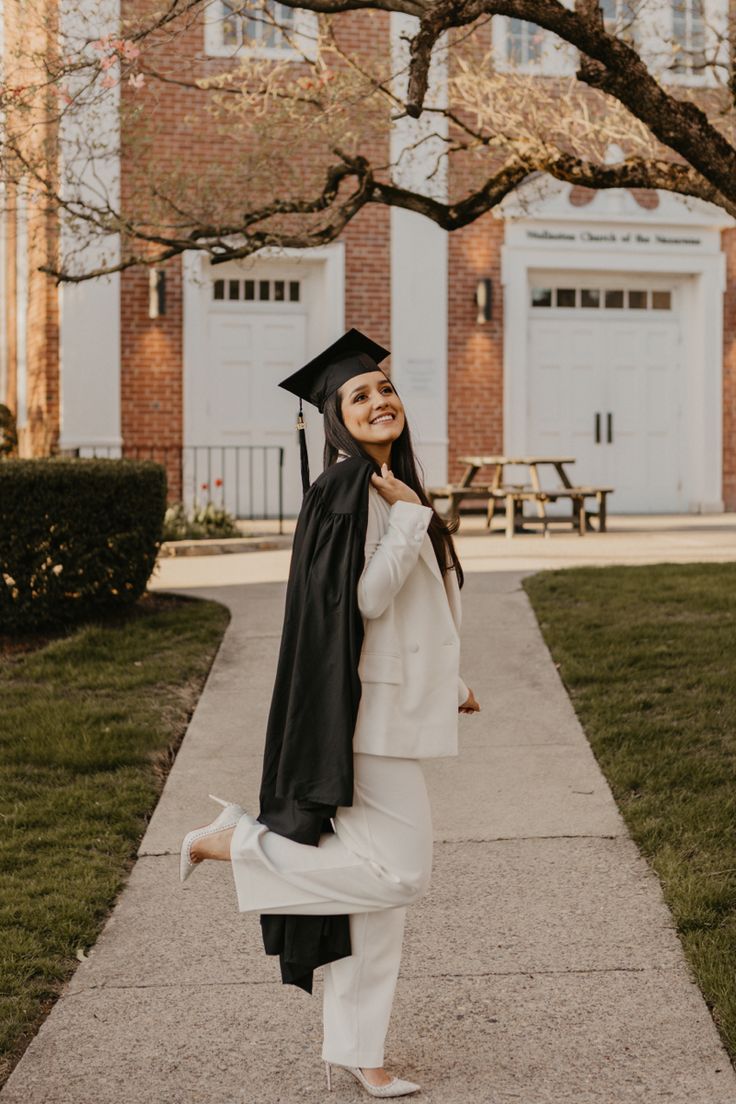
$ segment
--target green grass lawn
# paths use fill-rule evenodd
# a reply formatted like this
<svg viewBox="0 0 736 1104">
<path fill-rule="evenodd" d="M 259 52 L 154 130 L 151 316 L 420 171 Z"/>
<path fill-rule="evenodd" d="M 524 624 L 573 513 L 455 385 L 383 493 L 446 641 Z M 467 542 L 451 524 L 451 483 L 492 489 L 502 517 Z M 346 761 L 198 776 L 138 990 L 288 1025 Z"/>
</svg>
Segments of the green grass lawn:
<svg viewBox="0 0 736 1104">
<path fill-rule="evenodd" d="M 689 962 L 731 1056 L 736 1060 L 736 563 L 576 569 L 545 573 L 526 579 L 524 585 L 578 715 L 634 839 L 658 875 Z"/>
<path fill-rule="evenodd" d="M 127 614 L 110 623 L 86 625 L 53 639 L 18 642 L 0 638 L 0 1008 L 0 1081 L 1 1085 L 78 960 L 94 942 L 126 876 L 229 619 L 228 611 L 216 604 L 148 594 Z"/>
</svg>

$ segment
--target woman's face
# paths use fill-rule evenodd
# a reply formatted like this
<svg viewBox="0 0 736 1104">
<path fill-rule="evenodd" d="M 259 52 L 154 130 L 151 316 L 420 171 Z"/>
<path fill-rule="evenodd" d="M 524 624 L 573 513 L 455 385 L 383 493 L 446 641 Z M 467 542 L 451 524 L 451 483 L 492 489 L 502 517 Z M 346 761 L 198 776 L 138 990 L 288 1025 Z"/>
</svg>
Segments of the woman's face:
<svg viewBox="0 0 736 1104">
<path fill-rule="evenodd" d="M 377 370 L 354 376 L 339 388 L 343 422 L 353 438 L 365 445 L 380 445 L 389 444 L 398 438 L 404 427 L 405 421 L 403 406 L 390 381 L 381 370 Z"/>
</svg>

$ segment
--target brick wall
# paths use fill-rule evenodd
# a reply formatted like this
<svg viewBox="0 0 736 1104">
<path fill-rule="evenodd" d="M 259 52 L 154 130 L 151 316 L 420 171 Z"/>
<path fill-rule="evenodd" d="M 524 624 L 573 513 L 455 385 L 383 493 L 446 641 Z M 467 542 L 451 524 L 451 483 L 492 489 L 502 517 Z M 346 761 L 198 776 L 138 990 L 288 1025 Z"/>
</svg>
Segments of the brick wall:
<svg viewBox="0 0 736 1104">
<path fill-rule="evenodd" d="M 391 306 L 390 210 L 383 207 L 370 207 L 363 210 L 347 228 L 343 235 L 346 253 L 345 284 L 345 319 L 346 329 L 353 326 L 363 331 L 380 344 L 390 348 Z"/>
<path fill-rule="evenodd" d="M 391 272 L 390 209 L 382 206 L 368 206 L 350 223 L 342 235 L 346 252 L 345 279 L 345 329 L 354 326 L 369 335 L 373 340 L 390 348 L 391 340 Z M 389 39 L 389 14 L 373 12 L 366 17 L 358 13 L 341 22 L 341 38 L 347 49 L 356 53 L 386 50 Z M 366 146 L 367 154 L 376 165 L 388 161 L 388 130 L 383 137 L 377 136 Z M 390 372 L 390 358 L 383 366 Z"/>
<path fill-rule="evenodd" d="M 448 419 L 449 452 L 448 457 L 448 478 L 457 481 L 466 466 L 457 457 L 470 453 L 497 453 L 503 451 L 503 292 L 500 279 L 500 251 L 504 236 L 504 222 L 488 212 L 474 223 L 449 234 L 448 375 L 449 410 Z M 449 193 L 452 201 L 463 198 L 482 184 L 489 169 L 489 156 L 482 151 L 458 155 L 452 159 L 449 177 Z M 492 279 L 492 321 L 477 323 L 476 286 L 481 277 Z M 490 47 L 490 27 L 489 23 L 463 44 L 462 50 L 481 53 Z M 462 139 L 462 132 L 452 131 L 454 135 Z"/>
<path fill-rule="evenodd" d="M 458 479 L 465 467 L 457 458 L 468 453 L 495 453 L 503 451 L 503 296 L 500 279 L 500 252 L 504 231 L 503 222 L 488 213 L 473 224 L 449 235 L 449 297 L 448 380 L 449 402 L 448 428 L 449 438 L 448 475 L 451 480 Z M 477 281 L 482 278 L 492 279 L 492 321 L 478 324 L 475 298 Z"/>
<path fill-rule="evenodd" d="M 231 137 L 207 113 L 207 98 L 202 92 L 177 85 L 152 83 L 143 96 L 123 87 L 124 110 L 145 105 L 144 115 L 134 124 L 131 119 L 123 127 L 123 193 L 127 205 L 136 206 L 147 189 L 146 177 L 170 173 L 180 165 L 185 173 L 193 169 L 212 183 L 212 219 L 227 217 L 238 193 L 251 198 L 243 182 L 243 154 L 248 148 L 249 135 L 236 126 Z M 123 274 L 121 286 L 122 373 L 122 423 L 126 447 L 151 443 L 181 446 L 183 438 L 182 319 L 181 262 L 167 264 L 167 312 L 165 318 L 148 320 L 148 271 L 130 270 Z M 375 207 L 361 212 L 345 231 L 346 270 L 345 323 L 365 330 L 379 342 L 388 342 L 390 334 L 390 263 L 389 210 Z M 163 47 L 155 56 L 157 70 L 187 80 L 220 72 L 234 63 L 204 55 L 204 26 L 198 19 L 170 46 Z M 383 13 L 352 13 L 339 17 L 339 36 L 346 49 L 371 54 L 387 39 L 389 18 Z M 367 154 L 382 163 L 387 157 L 388 130 L 368 143 Z M 168 467 L 171 500 L 181 495 L 180 474 L 171 462 Z M 144 10 L 140 0 L 129 0 L 124 6 L 127 17 Z M 301 166 L 305 178 L 316 166 L 306 160 Z M 182 57 L 188 60 L 182 71 Z"/>
<path fill-rule="evenodd" d="M 166 465 L 170 500 L 181 498 L 180 450 L 183 438 L 182 373 L 182 267 L 180 257 L 166 263 L 166 314 L 156 319 L 149 319 L 149 270 L 136 268 L 124 271 L 121 280 L 121 416 L 123 441 L 127 452 L 155 445 L 150 457 Z"/>
</svg>

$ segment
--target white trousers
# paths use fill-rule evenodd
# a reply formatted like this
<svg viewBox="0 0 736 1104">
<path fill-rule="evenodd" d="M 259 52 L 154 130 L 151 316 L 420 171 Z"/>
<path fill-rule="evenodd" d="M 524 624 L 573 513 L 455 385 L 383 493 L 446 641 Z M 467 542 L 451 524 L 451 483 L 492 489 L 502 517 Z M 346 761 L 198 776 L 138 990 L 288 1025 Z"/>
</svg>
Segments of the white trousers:
<svg viewBox="0 0 736 1104">
<path fill-rule="evenodd" d="M 323 1024 L 324 1028 L 323 1059 L 340 1064 L 378 1068 L 384 1063 L 384 1041 L 388 1027 L 400 963 L 406 908 L 428 889 L 432 863 L 432 830 L 430 808 L 423 772 L 419 760 L 354 753 L 354 805 L 338 808 L 334 821 L 335 833 L 323 835 L 318 847 L 297 843 L 273 832 L 249 816 L 242 817 L 233 834 L 231 846 L 232 868 L 240 911 L 273 914 L 350 914 L 351 955 L 324 966 Z"/>
</svg>

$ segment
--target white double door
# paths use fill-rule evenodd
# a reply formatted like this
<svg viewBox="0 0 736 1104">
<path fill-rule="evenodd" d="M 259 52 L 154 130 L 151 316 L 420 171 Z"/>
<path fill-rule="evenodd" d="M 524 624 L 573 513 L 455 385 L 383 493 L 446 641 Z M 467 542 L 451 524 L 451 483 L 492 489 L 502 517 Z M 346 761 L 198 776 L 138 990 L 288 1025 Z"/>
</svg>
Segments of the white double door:
<svg viewBox="0 0 736 1104">
<path fill-rule="evenodd" d="M 253 267 L 226 266 L 221 277 L 219 270 L 199 287 L 203 320 L 195 363 L 191 367 L 185 393 L 187 446 L 184 453 L 184 496 L 187 501 L 213 499 L 241 517 L 277 517 L 279 503 L 279 479 L 282 487 L 282 509 L 287 518 L 299 512 L 302 497 L 296 423 L 299 400 L 277 385 L 308 360 L 310 271 L 307 267 L 264 264 Z M 307 411 L 312 479 L 321 469 L 322 437 L 317 412 Z M 284 463 L 279 470 L 279 447 L 284 448 Z"/>
<path fill-rule="evenodd" d="M 527 393 L 527 448 L 530 454 L 575 457 L 575 464 L 568 469 L 574 484 L 612 486 L 615 492 L 608 503 L 613 513 L 678 512 L 684 509 L 680 466 L 681 444 L 681 378 L 679 326 L 675 317 L 641 317 L 639 312 L 627 312 L 628 318 L 601 311 L 549 312 L 548 317 L 530 317 Z"/>
</svg>

